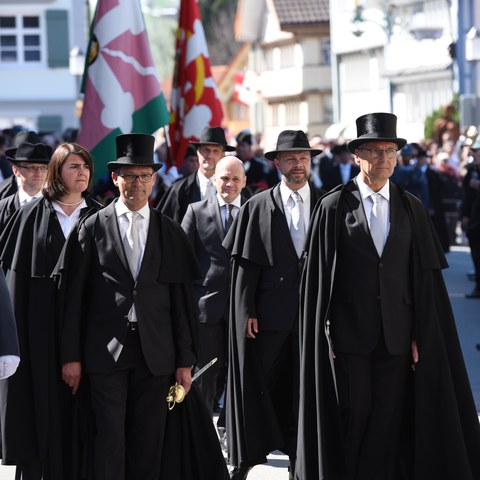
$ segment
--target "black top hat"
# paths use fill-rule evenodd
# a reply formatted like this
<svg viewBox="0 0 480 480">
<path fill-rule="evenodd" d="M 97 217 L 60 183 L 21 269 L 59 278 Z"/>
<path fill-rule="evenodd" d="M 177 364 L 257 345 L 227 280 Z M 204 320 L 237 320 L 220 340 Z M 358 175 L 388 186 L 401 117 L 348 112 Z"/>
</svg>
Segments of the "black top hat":
<svg viewBox="0 0 480 480">
<path fill-rule="evenodd" d="M 28 131 L 24 130 L 26 131 L 21 131 L 16 134 L 13 140 L 13 147 L 5 150 L 5 156 L 14 158 L 16 154 L 18 146 L 22 143 L 27 142 L 32 144 L 36 144 L 41 143 L 41 139 L 37 133 L 33 131 Z"/>
<path fill-rule="evenodd" d="M 225 134 L 223 128 L 219 127 L 206 127 L 203 131 L 200 138 L 199 142 L 189 142 L 197 148 L 201 145 L 219 145 L 223 147 L 227 151 L 235 151 L 235 147 L 228 145 L 226 139 Z"/>
<path fill-rule="evenodd" d="M 280 132 L 278 137 L 276 150 L 264 153 L 265 159 L 274 160 L 279 152 L 296 151 L 309 151 L 312 157 L 321 154 L 322 150 L 310 148 L 310 144 L 306 135 L 302 130 L 287 130 Z"/>
<path fill-rule="evenodd" d="M 348 149 L 353 153 L 356 148 L 365 143 L 373 141 L 384 141 L 396 143 L 399 149 L 403 148 L 407 142 L 405 139 L 397 137 L 396 130 L 397 119 L 396 115 L 389 113 L 369 113 L 356 119 L 357 131 L 357 139 L 351 140 L 348 144 Z"/>
<path fill-rule="evenodd" d="M 11 157 L 7 157 L 9 161 L 15 164 L 20 162 L 35 163 L 49 163 L 52 153 L 52 148 L 49 146 L 42 143 L 38 143 L 34 144 L 27 142 L 23 142 L 15 149 L 16 153 L 15 158 Z"/>
<path fill-rule="evenodd" d="M 152 135 L 137 133 L 129 133 L 116 136 L 116 150 L 117 160 L 108 163 L 107 165 L 110 171 L 123 166 L 146 166 L 151 167 L 156 171 L 161 168 L 162 164 L 154 162 L 154 144 L 155 140 Z"/>
</svg>

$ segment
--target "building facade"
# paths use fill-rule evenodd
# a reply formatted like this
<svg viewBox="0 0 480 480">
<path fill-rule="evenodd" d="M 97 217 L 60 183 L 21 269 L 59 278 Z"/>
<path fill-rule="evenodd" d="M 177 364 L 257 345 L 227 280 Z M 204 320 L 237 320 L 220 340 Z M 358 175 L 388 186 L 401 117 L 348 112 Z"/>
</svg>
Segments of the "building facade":
<svg viewBox="0 0 480 480">
<path fill-rule="evenodd" d="M 61 132 L 68 128 L 76 128 L 78 124 L 78 112 L 76 112 L 76 101 L 79 97 L 82 64 L 73 76 L 69 68 L 83 62 L 82 53 L 86 51 L 88 2 L 77 0 L 0 0 L 0 129 L 17 125 L 44 133 Z"/>
</svg>

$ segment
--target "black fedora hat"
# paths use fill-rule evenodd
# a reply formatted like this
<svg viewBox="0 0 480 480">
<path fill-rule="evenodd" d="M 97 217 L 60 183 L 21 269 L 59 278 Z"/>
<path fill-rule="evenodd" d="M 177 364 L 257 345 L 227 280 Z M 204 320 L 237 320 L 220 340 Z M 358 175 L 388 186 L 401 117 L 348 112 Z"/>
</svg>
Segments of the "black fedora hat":
<svg viewBox="0 0 480 480">
<path fill-rule="evenodd" d="M 235 147 L 228 145 L 226 139 L 224 130 L 220 127 L 206 127 L 203 131 L 200 138 L 198 142 L 189 142 L 197 148 L 202 145 L 218 145 L 223 147 L 227 151 L 236 151 Z"/>
<path fill-rule="evenodd" d="M 15 158 L 7 156 L 8 160 L 14 164 L 19 162 L 36 163 L 49 163 L 52 153 L 52 148 L 49 146 L 42 143 L 37 143 L 35 144 L 27 142 L 23 142 L 15 149 L 16 151 Z"/>
<path fill-rule="evenodd" d="M 146 166 L 151 167 L 156 171 L 161 168 L 162 164 L 154 162 L 154 147 L 155 139 L 152 135 L 137 133 L 129 133 L 116 136 L 116 153 L 117 157 L 116 161 L 109 162 L 107 165 L 110 171 L 123 166 Z"/>
<path fill-rule="evenodd" d="M 283 130 L 278 137 L 276 150 L 271 151 L 264 153 L 265 159 L 274 160 L 278 153 L 292 151 L 309 151 L 312 157 L 321 154 L 322 150 L 311 148 L 306 134 L 301 130 Z"/>
<path fill-rule="evenodd" d="M 385 141 L 395 143 L 397 144 L 398 149 L 401 149 L 406 145 L 407 141 L 402 138 L 398 138 L 396 132 L 397 119 L 396 115 L 389 113 L 371 113 L 358 117 L 356 121 L 357 129 L 357 138 L 348 142 L 348 149 L 353 153 L 356 148 L 365 143 L 373 141 Z"/>
<path fill-rule="evenodd" d="M 36 132 L 32 131 L 22 130 L 16 134 L 13 140 L 13 144 L 11 148 L 5 150 L 5 156 L 13 158 L 16 156 L 17 149 L 21 143 L 28 142 L 32 144 L 36 144 L 41 143 L 41 138 Z"/>
</svg>

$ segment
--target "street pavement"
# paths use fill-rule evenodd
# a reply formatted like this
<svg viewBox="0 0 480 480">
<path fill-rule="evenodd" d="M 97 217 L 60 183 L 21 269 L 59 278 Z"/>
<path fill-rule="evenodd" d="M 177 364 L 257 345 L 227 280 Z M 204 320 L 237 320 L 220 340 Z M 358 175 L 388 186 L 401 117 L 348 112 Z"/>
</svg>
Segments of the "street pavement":
<svg viewBox="0 0 480 480">
<path fill-rule="evenodd" d="M 474 284 L 467 279 L 467 272 L 473 269 L 472 263 L 468 247 L 452 247 L 452 251 L 447 254 L 447 259 L 451 267 L 444 271 L 444 276 L 455 316 L 460 340 L 468 373 L 478 413 L 480 410 L 480 351 L 476 349 L 476 344 L 480 342 L 480 299 L 465 299 L 465 294 L 473 289 Z M 288 464 L 288 458 L 279 452 L 274 452 L 268 459 L 268 464 L 255 466 L 248 476 L 248 480 L 288 480 L 287 470 Z M 0 466 L 0 480 L 14 480 L 14 467 Z"/>
</svg>

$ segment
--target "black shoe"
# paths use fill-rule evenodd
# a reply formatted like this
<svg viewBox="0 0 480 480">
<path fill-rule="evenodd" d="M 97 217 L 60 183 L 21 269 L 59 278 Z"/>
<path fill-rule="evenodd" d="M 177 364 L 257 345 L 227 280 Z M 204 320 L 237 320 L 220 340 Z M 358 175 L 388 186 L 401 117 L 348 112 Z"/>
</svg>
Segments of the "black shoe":
<svg viewBox="0 0 480 480">
<path fill-rule="evenodd" d="M 480 297 L 480 288 L 478 287 L 476 287 L 476 288 L 472 290 L 473 291 L 465 295 L 465 298 L 470 299 L 479 299 Z"/>
<path fill-rule="evenodd" d="M 480 351 L 480 343 L 477 343 L 476 345 L 476 349 Z"/>
<path fill-rule="evenodd" d="M 476 279 L 476 272 L 474 271 L 471 271 L 467 272 L 467 278 L 471 281 L 475 281 Z"/>
<path fill-rule="evenodd" d="M 249 472 L 250 471 L 252 467 L 248 466 L 243 466 L 239 467 L 234 467 L 234 468 L 230 473 L 230 480 L 246 480 Z"/>
</svg>

